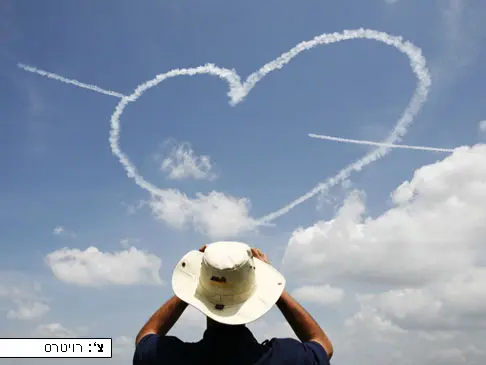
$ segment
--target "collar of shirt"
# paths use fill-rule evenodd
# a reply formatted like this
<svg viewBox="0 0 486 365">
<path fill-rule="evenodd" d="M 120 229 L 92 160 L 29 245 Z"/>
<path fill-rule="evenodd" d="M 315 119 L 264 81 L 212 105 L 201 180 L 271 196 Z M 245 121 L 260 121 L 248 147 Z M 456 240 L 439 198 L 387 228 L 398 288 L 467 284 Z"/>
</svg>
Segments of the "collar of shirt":
<svg viewBox="0 0 486 365">
<path fill-rule="evenodd" d="M 246 343 L 258 343 L 257 341 L 249 329 L 245 326 L 224 326 L 218 327 L 207 328 L 204 333 L 203 337 L 203 341 L 209 343 L 225 343 L 229 342 Z"/>
</svg>

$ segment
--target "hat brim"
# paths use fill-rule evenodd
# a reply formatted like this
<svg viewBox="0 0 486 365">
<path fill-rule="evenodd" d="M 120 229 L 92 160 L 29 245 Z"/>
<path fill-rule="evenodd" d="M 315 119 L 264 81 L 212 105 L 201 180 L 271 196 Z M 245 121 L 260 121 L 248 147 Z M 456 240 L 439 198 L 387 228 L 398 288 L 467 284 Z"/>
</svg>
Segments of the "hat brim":
<svg viewBox="0 0 486 365">
<path fill-rule="evenodd" d="M 172 285 L 175 295 L 185 302 L 193 306 L 212 319 L 221 323 L 233 325 L 246 324 L 255 321 L 269 311 L 278 300 L 283 292 L 285 285 L 285 279 L 282 274 L 273 267 L 258 259 L 254 259 L 255 269 L 255 288 L 253 293 L 244 303 L 232 306 L 226 306 L 222 309 L 216 309 L 214 304 L 210 302 L 202 296 L 198 294 L 199 277 L 203 258 L 203 253 L 199 251 L 190 251 L 178 263 L 173 273 L 172 280 Z"/>
</svg>

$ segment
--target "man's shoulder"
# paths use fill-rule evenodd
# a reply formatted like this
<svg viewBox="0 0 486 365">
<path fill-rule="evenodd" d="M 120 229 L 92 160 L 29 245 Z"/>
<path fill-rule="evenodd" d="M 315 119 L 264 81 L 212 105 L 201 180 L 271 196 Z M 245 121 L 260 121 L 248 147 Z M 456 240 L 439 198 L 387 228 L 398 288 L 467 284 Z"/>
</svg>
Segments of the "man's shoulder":
<svg viewBox="0 0 486 365">
<path fill-rule="evenodd" d="M 185 342 L 174 336 L 160 336 L 156 334 L 149 334 L 144 336 L 136 346 L 134 356 L 134 364 L 145 364 L 160 358 L 162 355 L 166 360 L 178 362 L 181 356 L 185 356 L 193 354 L 195 349 L 199 346 L 199 342 Z"/>
<path fill-rule="evenodd" d="M 194 342 L 186 342 L 175 336 L 171 336 L 167 335 L 163 336 L 155 334 L 149 334 L 144 336 L 137 345 L 137 347 L 154 346 L 174 347 L 187 346 L 195 346 L 199 345 L 202 341 Z"/>
<path fill-rule="evenodd" d="M 262 344 L 270 348 L 271 348 L 270 356 L 266 362 L 274 364 L 280 364 L 289 363 L 303 365 L 329 365 L 329 358 L 324 348 L 319 343 L 312 341 L 304 342 L 291 338 L 273 338 L 270 340 L 265 340 Z"/>
</svg>

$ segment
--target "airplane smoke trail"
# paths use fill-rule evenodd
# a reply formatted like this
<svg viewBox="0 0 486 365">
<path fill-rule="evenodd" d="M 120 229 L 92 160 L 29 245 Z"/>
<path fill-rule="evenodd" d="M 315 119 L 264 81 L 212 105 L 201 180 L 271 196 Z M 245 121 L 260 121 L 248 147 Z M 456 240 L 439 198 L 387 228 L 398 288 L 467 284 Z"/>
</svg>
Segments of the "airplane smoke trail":
<svg viewBox="0 0 486 365">
<path fill-rule="evenodd" d="M 386 33 L 368 29 L 359 29 L 355 30 L 345 30 L 341 33 L 323 34 L 310 41 L 303 41 L 287 52 L 282 54 L 276 59 L 264 65 L 260 69 L 248 76 L 247 80 L 243 84 L 235 71 L 218 67 L 212 64 L 193 68 L 175 69 L 160 75 L 138 86 L 132 94 L 120 101 L 111 117 L 110 144 L 112 150 L 126 170 L 128 177 L 133 178 L 137 185 L 146 190 L 154 196 L 164 197 L 167 191 L 159 188 L 146 181 L 119 146 L 120 126 L 120 118 L 125 108 L 129 102 L 134 102 L 146 91 L 167 79 L 179 76 L 191 76 L 205 74 L 216 76 L 226 81 L 229 87 L 230 104 L 234 106 L 243 101 L 253 87 L 269 73 L 282 68 L 300 53 L 320 45 L 335 43 L 353 39 L 366 39 L 378 41 L 391 46 L 408 56 L 412 70 L 418 79 L 418 85 L 409 104 L 384 143 L 392 144 L 402 137 L 427 98 L 431 82 L 425 59 L 422 55 L 420 49 L 408 41 L 403 41 L 402 37 L 393 36 Z M 347 178 L 354 171 L 358 171 L 367 165 L 385 156 L 390 151 L 389 147 L 381 146 L 343 169 L 336 175 L 324 183 L 319 184 L 310 191 L 281 208 L 255 221 L 256 226 L 266 224 L 287 213 L 296 206 Z"/>
<path fill-rule="evenodd" d="M 59 75 L 42 70 L 35 67 L 29 66 L 18 62 L 17 66 L 22 69 L 28 72 L 35 73 L 45 77 L 49 78 L 69 84 L 71 84 L 81 88 L 89 89 L 89 90 L 104 94 L 121 98 L 125 97 L 125 95 L 114 91 L 108 90 L 103 89 L 95 85 L 86 84 L 73 79 L 68 79 Z"/>
<path fill-rule="evenodd" d="M 365 140 L 358 140 L 329 136 L 325 135 L 309 134 L 307 135 L 312 138 L 321 139 L 339 142 L 345 143 L 349 143 L 365 145 L 379 146 L 391 148 L 396 148 L 416 150 L 424 151 L 441 152 L 454 152 L 454 149 L 437 148 L 433 147 L 419 146 L 404 145 L 390 144 L 378 142 L 369 141 Z"/>
<path fill-rule="evenodd" d="M 417 86 L 409 103 L 386 140 L 375 149 L 361 158 L 347 166 L 325 182 L 317 185 L 311 190 L 283 207 L 253 222 L 257 225 L 264 225 L 285 214 L 298 205 L 348 178 L 352 172 L 361 170 L 366 166 L 388 154 L 394 144 L 400 141 L 427 99 L 431 84 L 431 78 L 424 58 L 420 49 L 410 42 L 404 41 L 402 37 L 394 36 L 384 32 L 361 28 L 356 30 L 345 30 L 340 33 L 322 34 L 309 41 L 303 41 L 274 60 L 266 64 L 248 77 L 246 81 L 242 83 L 240 78 L 234 70 L 218 67 L 212 64 L 191 68 L 174 69 L 163 74 L 159 74 L 155 78 L 137 86 L 132 94 L 127 96 L 111 91 L 104 90 L 94 85 L 90 85 L 67 79 L 29 66 L 18 65 L 27 71 L 36 73 L 97 92 L 114 96 L 121 98 L 110 119 L 111 127 L 109 140 L 112 152 L 118 159 L 124 168 L 128 177 L 132 178 L 138 186 L 146 190 L 153 196 L 158 196 L 162 198 L 167 194 L 175 193 L 175 190 L 163 190 L 146 181 L 120 147 L 119 141 L 121 132 L 120 119 L 125 108 L 130 102 L 134 102 L 147 90 L 170 78 L 181 76 L 210 75 L 218 77 L 226 81 L 229 87 L 228 95 L 230 105 L 234 106 L 243 101 L 253 87 L 269 73 L 280 69 L 302 52 L 318 46 L 356 39 L 374 40 L 393 47 L 408 57 L 412 69 L 418 81 Z"/>
<path fill-rule="evenodd" d="M 423 105 L 427 100 L 431 84 L 431 77 L 424 58 L 420 49 L 409 41 L 403 41 L 402 37 L 393 36 L 386 33 L 368 29 L 360 29 L 356 30 L 345 30 L 341 33 L 325 34 L 316 37 L 311 41 L 304 41 L 289 51 L 260 69 L 263 75 L 270 72 L 273 67 L 277 68 L 281 67 L 302 51 L 315 47 L 316 45 L 332 43 L 353 39 L 368 39 L 378 41 L 391 46 L 403 53 L 409 58 L 411 68 L 418 80 L 417 86 L 409 103 L 391 132 L 384 142 L 386 144 L 393 144 L 400 141 L 405 134 Z M 278 210 L 268 214 L 258 220 L 258 224 L 269 222 L 287 213 L 296 206 L 304 202 L 319 193 L 325 191 L 346 179 L 355 171 L 359 171 L 368 165 L 389 153 L 390 147 L 380 146 L 344 168 L 325 182 L 317 185 L 311 190 Z M 260 79 L 255 76 L 255 83 Z M 252 75 L 247 79 L 251 80 Z"/>
<path fill-rule="evenodd" d="M 142 175 L 137 170 L 126 154 L 121 149 L 119 143 L 120 134 L 121 130 L 120 125 L 120 118 L 125 108 L 129 102 L 134 102 L 146 91 L 167 79 L 179 76 L 191 76 L 205 74 L 216 76 L 223 79 L 229 83 L 230 88 L 234 85 L 241 85 L 239 76 L 234 71 L 218 67 L 212 64 L 206 64 L 206 65 L 193 68 L 181 69 L 175 69 L 163 74 L 158 74 L 155 78 L 144 83 L 138 86 L 133 93 L 129 96 L 121 99 L 111 117 L 110 146 L 113 154 L 118 157 L 119 161 L 125 169 L 127 176 L 133 179 L 138 186 L 147 191 L 153 196 L 165 197 L 168 191 L 157 187 L 144 179 Z"/>
</svg>

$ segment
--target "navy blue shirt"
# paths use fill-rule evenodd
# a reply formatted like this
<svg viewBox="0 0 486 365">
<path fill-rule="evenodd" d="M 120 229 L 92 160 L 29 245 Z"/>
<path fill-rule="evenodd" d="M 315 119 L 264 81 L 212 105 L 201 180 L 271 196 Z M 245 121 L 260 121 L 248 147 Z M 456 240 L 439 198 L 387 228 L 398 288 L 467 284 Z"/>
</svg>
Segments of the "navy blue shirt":
<svg viewBox="0 0 486 365">
<path fill-rule="evenodd" d="M 133 365 L 250 365 L 330 365 L 327 353 L 321 345 L 315 342 L 302 342 L 289 338 L 276 338 L 259 344 L 248 328 L 244 326 L 238 326 L 230 329 L 210 328 L 205 331 L 201 341 L 193 343 L 184 342 L 173 336 L 162 336 L 150 334 L 142 338 L 135 350 L 133 361 Z"/>
</svg>

